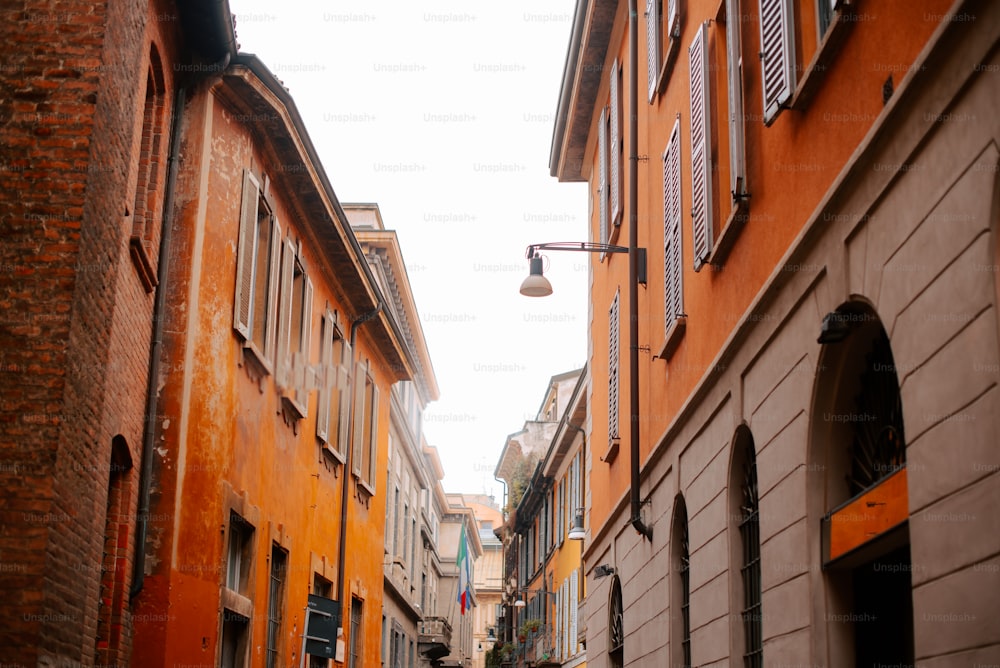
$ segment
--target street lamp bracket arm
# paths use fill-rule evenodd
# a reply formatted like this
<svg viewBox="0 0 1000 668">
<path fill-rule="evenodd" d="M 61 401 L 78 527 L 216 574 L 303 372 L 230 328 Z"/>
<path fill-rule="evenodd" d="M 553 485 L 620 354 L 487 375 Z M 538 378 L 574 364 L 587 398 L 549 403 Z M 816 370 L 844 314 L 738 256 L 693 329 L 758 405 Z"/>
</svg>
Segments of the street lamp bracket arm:
<svg viewBox="0 0 1000 668">
<path fill-rule="evenodd" d="M 526 258 L 530 259 L 536 257 L 539 251 L 572 251 L 608 253 L 629 253 L 629 248 L 625 246 L 621 246 L 604 243 L 588 242 L 547 242 L 549 243 L 532 244 L 527 247 L 526 254 Z"/>
</svg>

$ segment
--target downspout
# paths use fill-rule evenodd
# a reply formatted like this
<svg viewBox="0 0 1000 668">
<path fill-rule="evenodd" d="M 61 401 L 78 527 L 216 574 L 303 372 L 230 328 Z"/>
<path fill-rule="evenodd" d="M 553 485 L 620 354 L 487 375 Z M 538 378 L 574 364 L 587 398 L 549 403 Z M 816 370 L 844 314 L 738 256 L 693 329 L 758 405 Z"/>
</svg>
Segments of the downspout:
<svg viewBox="0 0 1000 668">
<path fill-rule="evenodd" d="M 341 603 L 341 615 L 340 626 L 343 627 L 345 588 L 346 581 L 344 565 L 346 557 L 347 527 L 347 512 L 349 497 L 349 477 L 351 473 L 353 444 L 347 442 L 346 447 L 342 487 L 338 555 L 338 565 L 337 588 L 338 596 Z M 349 341 L 351 348 L 351 362 L 350 373 L 353 375 L 357 357 L 356 340 L 357 332 L 360 326 L 372 320 L 382 311 L 383 303 L 380 299 L 375 309 L 360 315 L 351 324 L 349 335 Z M 356 393 L 352 391 L 349 411 L 350 419 L 350 425 L 348 432 L 353 439 L 355 408 L 353 403 Z M 355 378 L 355 383 L 360 379 Z"/>
<path fill-rule="evenodd" d="M 167 179 L 164 185 L 164 202 L 157 270 L 157 284 L 153 310 L 153 330 L 150 348 L 139 486 L 139 491 L 134 548 L 133 577 L 129 595 L 131 603 L 143 589 L 152 476 L 152 464 L 156 425 L 158 382 L 161 365 L 161 354 L 163 335 L 175 197 L 181 142 L 181 123 L 188 89 L 195 82 L 189 81 L 178 88 L 172 111 L 171 138 Z M 220 74 L 228 66 L 231 54 L 227 51 L 224 56 L 206 71 Z"/>
<path fill-rule="evenodd" d="M 638 123 L 637 65 L 638 61 L 638 26 L 636 0 L 629 0 L 629 125 L 628 147 L 629 161 L 629 193 L 628 202 L 629 236 L 628 256 L 629 260 L 629 310 L 630 314 L 629 335 L 630 395 L 630 485 L 631 525 L 644 537 L 652 541 L 652 529 L 643 522 L 641 515 L 640 482 L 639 375 L 638 308 L 638 249 L 637 245 L 638 225 L 637 207 L 638 193 L 638 164 L 637 145 Z"/>
</svg>

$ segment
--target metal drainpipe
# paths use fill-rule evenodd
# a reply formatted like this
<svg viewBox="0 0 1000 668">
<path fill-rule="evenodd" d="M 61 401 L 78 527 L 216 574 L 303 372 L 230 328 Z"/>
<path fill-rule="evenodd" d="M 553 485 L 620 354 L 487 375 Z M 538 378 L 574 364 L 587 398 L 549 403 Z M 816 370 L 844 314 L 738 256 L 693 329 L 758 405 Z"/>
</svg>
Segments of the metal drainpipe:
<svg viewBox="0 0 1000 668">
<path fill-rule="evenodd" d="M 349 497 L 349 477 L 351 472 L 353 443 L 348 442 L 346 448 L 342 484 L 342 499 L 339 536 L 337 590 L 341 606 L 341 616 L 340 625 L 343 629 L 343 620 L 345 613 L 345 605 L 344 600 L 346 595 L 345 586 L 346 582 L 344 564 L 346 557 L 347 512 Z M 349 338 L 351 349 L 351 366 L 349 373 L 353 376 L 357 353 L 356 344 L 357 330 L 364 324 L 375 318 L 382 310 L 383 304 L 380 300 L 375 309 L 361 315 L 351 323 Z M 353 438 L 355 409 L 354 402 L 355 394 L 352 390 L 349 405 L 350 425 L 348 431 L 349 441 Z M 346 609 L 346 614 L 350 614 L 350 610 Z"/>
<path fill-rule="evenodd" d="M 637 83 L 638 41 L 637 34 L 638 26 L 636 0 L 629 0 L 629 135 L 628 139 L 629 169 L 629 188 L 628 207 L 629 229 L 629 305 L 630 323 L 629 327 L 630 401 L 630 487 L 631 525 L 647 539 L 652 540 L 652 529 L 643 522 L 641 515 L 640 483 L 639 410 L 639 353 L 638 330 L 638 249 L 637 245 L 638 223 L 637 209 L 638 191 L 637 175 L 638 171 L 637 139 L 638 125 L 637 116 L 638 106 Z"/>
<path fill-rule="evenodd" d="M 136 533 L 134 547 L 133 580 L 130 590 L 130 603 L 143 589 L 152 475 L 152 457 L 155 435 L 158 386 L 158 378 L 160 373 L 165 304 L 166 300 L 174 204 L 174 194 L 179 166 L 179 155 L 181 143 L 181 123 L 188 90 L 197 81 L 190 81 L 179 87 L 173 106 L 170 153 L 168 159 L 168 174 L 164 189 L 164 203 L 157 271 L 157 284 L 153 312 L 153 328 L 149 359 L 149 370 L 144 421 Z M 225 70 L 230 61 L 231 53 L 227 51 L 221 59 L 206 70 L 208 77 Z"/>
</svg>

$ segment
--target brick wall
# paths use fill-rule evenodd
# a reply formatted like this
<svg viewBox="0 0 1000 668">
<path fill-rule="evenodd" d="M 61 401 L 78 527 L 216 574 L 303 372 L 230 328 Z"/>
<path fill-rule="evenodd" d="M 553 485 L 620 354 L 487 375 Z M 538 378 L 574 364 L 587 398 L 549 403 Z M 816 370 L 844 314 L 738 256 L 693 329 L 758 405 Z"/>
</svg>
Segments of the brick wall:
<svg viewBox="0 0 1000 668">
<path fill-rule="evenodd" d="M 167 128 L 173 87 L 171 72 L 176 11 L 166 4 L 131 1 L 109 5 L 98 1 L 27 2 L 20 12 L 5 12 L 2 33 L 6 51 L 0 73 L 0 359 L 0 593 L 8 604 L 0 608 L 0 645 L 7 663 L 30 665 L 88 665 L 94 662 L 100 605 L 116 604 L 118 611 L 105 611 L 103 637 L 120 639 L 102 647 L 101 662 L 127 662 L 130 621 L 127 615 L 153 301 L 140 280 L 129 253 L 145 85 L 150 40 L 162 41 L 167 83 Z M 116 552 L 105 589 L 114 595 L 100 597 L 106 526 L 112 438 L 126 446 L 133 466 L 122 472 L 114 526 Z M 148 251 L 155 262 L 158 231 Z"/>
</svg>

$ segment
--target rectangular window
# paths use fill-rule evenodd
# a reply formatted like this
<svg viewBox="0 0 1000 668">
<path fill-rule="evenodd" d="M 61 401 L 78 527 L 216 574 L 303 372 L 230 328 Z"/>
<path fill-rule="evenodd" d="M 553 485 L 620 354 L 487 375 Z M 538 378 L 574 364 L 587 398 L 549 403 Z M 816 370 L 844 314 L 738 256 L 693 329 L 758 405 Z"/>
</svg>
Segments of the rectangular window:
<svg viewBox="0 0 1000 668">
<path fill-rule="evenodd" d="M 309 359 L 313 286 L 305 271 L 304 263 L 291 239 L 286 239 L 283 245 L 280 292 L 280 316 L 278 325 L 279 357 L 276 372 L 276 382 L 285 389 L 285 395 L 300 417 L 305 417 L 308 403 L 307 367 Z"/>
<path fill-rule="evenodd" d="M 619 62 L 615 60 L 612 65 L 610 76 L 609 110 L 610 142 L 610 221 L 615 226 L 620 225 L 622 217 L 622 188 L 623 154 L 624 146 L 622 128 L 622 74 Z"/>
<path fill-rule="evenodd" d="M 234 301 L 234 328 L 267 372 L 271 370 L 274 357 L 276 339 L 275 330 L 281 246 L 281 228 L 262 194 L 258 180 L 248 169 L 244 174 L 239 239 L 238 237 L 236 291 Z"/>
<path fill-rule="evenodd" d="M 598 156 L 599 178 L 598 196 L 599 202 L 599 229 L 600 237 L 599 242 L 608 243 L 610 233 L 609 212 L 608 160 L 608 114 L 606 106 L 601 113 L 598 125 Z"/>
<path fill-rule="evenodd" d="M 359 361 L 356 368 L 353 446 L 353 461 L 352 468 L 354 475 L 364 483 L 370 492 L 374 495 L 377 457 L 377 435 L 379 391 L 369 370 L 368 363 Z"/>
<path fill-rule="evenodd" d="M 227 556 L 226 581 L 226 588 L 245 596 L 248 590 L 249 578 L 252 554 L 252 543 L 254 528 L 243 518 L 235 512 L 231 512 L 230 517 Z"/>
<path fill-rule="evenodd" d="M 682 245 L 681 226 L 682 214 L 681 189 L 680 125 L 679 118 L 675 123 L 663 155 L 663 169 L 664 247 L 665 323 L 668 334 L 677 319 L 684 317 L 682 275 Z"/>
<path fill-rule="evenodd" d="M 694 270 L 698 272 L 709 258 L 713 244 L 713 212 L 711 151 L 712 147 L 711 124 L 710 74 L 707 32 L 707 24 L 701 24 L 689 49 L 690 83 L 692 198 L 692 218 L 694 261 Z"/>
<path fill-rule="evenodd" d="M 760 0 L 760 20 L 761 42 L 760 57 L 762 61 L 762 92 L 764 123 L 769 126 L 775 119 L 781 109 L 785 107 L 793 95 L 796 83 L 795 54 L 791 0 Z"/>
<path fill-rule="evenodd" d="M 363 668 L 362 656 L 363 648 L 363 642 L 361 637 L 362 629 L 362 623 L 363 605 L 361 600 L 355 597 L 352 597 L 350 616 L 350 628 L 348 666 L 350 668 Z"/>
<path fill-rule="evenodd" d="M 287 552 L 274 543 L 271 553 L 267 632 L 266 661 L 267 668 L 275 668 L 281 664 L 279 657 L 281 638 L 287 564 Z"/>
<path fill-rule="evenodd" d="M 223 613 L 220 668 L 243 668 L 249 664 L 247 660 L 249 644 L 249 618 L 224 607 Z"/>
<path fill-rule="evenodd" d="M 727 87 L 728 97 L 730 156 L 730 191 L 734 202 L 738 203 L 746 201 L 747 192 L 746 186 L 745 147 L 745 118 L 743 105 L 741 27 L 739 0 L 726 0 Z"/>
<path fill-rule="evenodd" d="M 321 324 L 320 365 L 322 369 L 317 404 L 317 436 L 330 452 L 343 462 L 348 440 L 349 419 L 351 348 L 338 327 L 336 316 L 333 312 L 328 310 L 324 315 Z"/>
<path fill-rule="evenodd" d="M 619 437 L 619 394 L 620 338 L 619 313 L 620 291 L 617 290 L 609 311 L 608 386 L 608 414 L 609 450 L 613 450 L 617 445 Z"/>
</svg>

